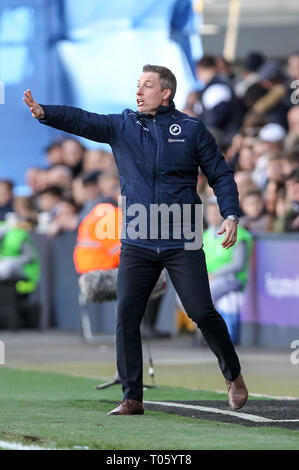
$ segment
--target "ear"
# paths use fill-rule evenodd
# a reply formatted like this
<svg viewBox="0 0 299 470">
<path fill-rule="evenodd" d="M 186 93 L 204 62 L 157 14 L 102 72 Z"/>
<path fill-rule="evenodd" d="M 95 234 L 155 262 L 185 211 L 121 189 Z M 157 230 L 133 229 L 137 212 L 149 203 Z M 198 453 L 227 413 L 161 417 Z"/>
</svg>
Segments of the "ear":
<svg viewBox="0 0 299 470">
<path fill-rule="evenodd" d="M 171 90 L 169 89 L 165 89 L 165 91 L 164 89 L 162 93 L 163 99 L 164 100 L 169 100 L 171 95 Z"/>
</svg>

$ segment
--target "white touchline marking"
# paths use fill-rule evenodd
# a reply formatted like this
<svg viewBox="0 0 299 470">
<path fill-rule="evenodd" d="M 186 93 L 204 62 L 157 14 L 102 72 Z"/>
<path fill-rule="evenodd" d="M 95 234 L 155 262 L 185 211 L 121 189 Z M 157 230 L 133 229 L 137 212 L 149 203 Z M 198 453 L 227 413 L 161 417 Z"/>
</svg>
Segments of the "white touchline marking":
<svg viewBox="0 0 299 470">
<path fill-rule="evenodd" d="M 255 422 L 283 423 L 284 422 L 299 422 L 299 419 L 272 419 L 246 413 L 230 411 L 231 410 L 223 410 L 211 407 L 207 407 L 203 406 L 182 404 L 173 402 L 158 402 L 144 401 L 145 404 L 158 404 L 164 406 L 191 409 L 218 414 L 233 416 L 242 419 Z"/>
<path fill-rule="evenodd" d="M 164 406 L 191 409 L 218 414 L 233 416 L 242 419 L 255 422 L 273 422 L 273 420 L 269 418 L 266 418 L 250 414 L 240 412 L 236 412 L 227 410 L 223 410 L 215 408 L 195 405 L 191 405 L 181 404 L 170 402 L 154 402 L 144 401 L 145 404 L 158 404 Z"/>
<path fill-rule="evenodd" d="M 274 422 L 299 422 L 299 419 L 281 419 L 279 420 L 271 420 Z"/>
</svg>

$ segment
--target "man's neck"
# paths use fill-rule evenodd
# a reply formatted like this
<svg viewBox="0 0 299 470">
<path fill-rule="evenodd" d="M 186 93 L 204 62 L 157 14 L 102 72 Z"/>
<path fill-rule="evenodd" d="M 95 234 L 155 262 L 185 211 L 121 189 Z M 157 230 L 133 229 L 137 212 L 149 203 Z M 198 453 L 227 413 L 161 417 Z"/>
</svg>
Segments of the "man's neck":
<svg viewBox="0 0 299 470">
<path fill-rule="evenodd" d="M 150 114 L 154 116 L 156 115 L 158 111 L 161 106 L 166 107 L 167 107 L 171 104 L 168 101 L 166 102 L 162 102 L 156 109 L 149 112 L 146 114 Z"/>
</svg>

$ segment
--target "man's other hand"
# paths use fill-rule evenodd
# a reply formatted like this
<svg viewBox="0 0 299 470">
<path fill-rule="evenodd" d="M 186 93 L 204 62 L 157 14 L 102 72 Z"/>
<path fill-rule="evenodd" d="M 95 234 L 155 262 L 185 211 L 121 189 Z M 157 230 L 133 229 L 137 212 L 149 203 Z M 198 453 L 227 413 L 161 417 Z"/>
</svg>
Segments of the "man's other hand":
<svg viewBox="0 0 299 470">
<path fill-rule="evenodd" d="M 222 224 L 219 232 L 217 233 L 220 235 L 224 233 L 226 233 L 226 235 L 222 243 L 223 248 L 227 249 L 231 247 L 236 243 L 237 239 L 237 223 L 230 219 L 225 219 Z"/>
<path fill-rule="evenodd" d="M 44 115 L 44 111 L 43 109 L 33 98 L 30 90 L 28 88 L 28 90 L 24 92 L 24 95 L 23 100 L 27 105 L 29 107 L 33 117 L 37 119 L 43 119 Z"/>
</svg>

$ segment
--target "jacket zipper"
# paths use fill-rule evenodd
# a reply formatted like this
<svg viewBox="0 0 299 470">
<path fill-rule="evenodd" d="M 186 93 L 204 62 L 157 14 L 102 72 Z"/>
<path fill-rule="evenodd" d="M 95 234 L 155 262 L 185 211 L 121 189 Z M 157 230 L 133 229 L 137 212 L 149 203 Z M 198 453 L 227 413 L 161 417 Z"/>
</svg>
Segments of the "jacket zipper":
<svg viewBox="0 0 299 470">
<path fill-rule="evenodd" d="M 155 131 L 155 135 L 157 140 L 157 149 L 155 161 L 155 168 L 154 177 L 155 199 L 155 203 L 159 204 L 159 199 L 158 195 L 159 191 L 159 188 L 157 180 L 159 180 L 159 154 L 160 150 L 159 139 L 157 128 L 156 118 L 154 116 L 153 121 Z M 157 248 L 157 253 L 160 253 L 160 247 Z M 158 243 L 159 245 L 160 241 L 158 238 Z"/>
</svg>

